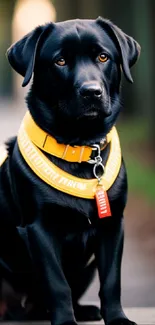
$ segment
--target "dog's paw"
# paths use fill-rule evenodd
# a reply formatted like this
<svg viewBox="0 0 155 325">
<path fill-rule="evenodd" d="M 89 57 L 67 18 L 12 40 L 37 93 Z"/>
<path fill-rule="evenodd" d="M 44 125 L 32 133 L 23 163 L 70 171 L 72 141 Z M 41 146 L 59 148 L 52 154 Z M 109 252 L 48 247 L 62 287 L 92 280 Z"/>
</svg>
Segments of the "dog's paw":
<svg viewBox="0 0 155 325">
<path fill-rule="evenodd" d="M 138 325 L 136 323 L 127 319 L 121 318 L 117 319 L 116 319 L 107 324 L 108 325 Z"/>
<path fill-rule="evenodd" d="M 77 304 L 78 305 L 74 306 L 74 312 L 76 320 L 77 321 L 98 321 L 102 319 L 102 317 L 100 313 L 100 309 L 98 307 L 91 305 L 84 306 Z"/>
</svg>

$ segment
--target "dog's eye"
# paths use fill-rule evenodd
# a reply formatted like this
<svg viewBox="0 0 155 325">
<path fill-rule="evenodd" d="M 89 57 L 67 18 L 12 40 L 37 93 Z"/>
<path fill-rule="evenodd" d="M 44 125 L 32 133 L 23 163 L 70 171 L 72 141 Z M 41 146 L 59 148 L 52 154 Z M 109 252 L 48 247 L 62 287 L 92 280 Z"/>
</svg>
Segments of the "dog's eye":
<svg viewBox="0 0 155 325">
<path fill-rule="evenodd" d="M 108 60 L 108 56 L 106 54 L 102 53 L 98 56 L 99 61 L 103 63 L 107 61 Z"/>
<path fill-rule="evenodd" d="M 64 66 L 66 63 L 65 59 L 62 57 L 54 63 L 56 63 L 56 64 L 60 66 Z"/>
</svg>

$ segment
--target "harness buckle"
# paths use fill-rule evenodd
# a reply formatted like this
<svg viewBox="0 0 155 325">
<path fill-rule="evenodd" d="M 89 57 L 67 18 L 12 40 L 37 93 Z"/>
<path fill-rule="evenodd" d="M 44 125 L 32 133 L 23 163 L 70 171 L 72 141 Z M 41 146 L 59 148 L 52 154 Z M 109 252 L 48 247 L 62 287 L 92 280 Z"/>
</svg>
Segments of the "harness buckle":
<svg viewBox="0 0 155 325">
<path fill-rule="evenodd" d="M 93 173 L 95 177 L 98 181 L 99 184 L 104 173 L 105 167 L 102 162 L 101 151 L 100 145 L 96 144 L 94 144 L 93 147 L 94 149 L 92 150 L 97 150 L 97 156 L 93 157 L 95 158 L 93 159 L 88 160 L 89 165 L 90 164 L 93 164 L 94 165 L 93 169 Z"/>
</svg>

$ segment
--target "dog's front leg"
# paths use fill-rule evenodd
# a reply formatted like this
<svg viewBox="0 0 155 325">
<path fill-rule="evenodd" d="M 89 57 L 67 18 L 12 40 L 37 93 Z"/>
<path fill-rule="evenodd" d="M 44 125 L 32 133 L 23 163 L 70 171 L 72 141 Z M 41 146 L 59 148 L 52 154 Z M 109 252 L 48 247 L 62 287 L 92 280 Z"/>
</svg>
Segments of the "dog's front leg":
<svg viewBox="0 0 155 325">
<path fill-rule="evenodd" d="M 27 231 L 31 253 L 34 265 L 40 278 L 42 287 L 44 291 L 45 301 L 48 309 L 50 313 L 51 321 L 52 325 L 56 325 L 63 324 L 67 325 L 76 324 L 72 304 L 71 290 L 65 277 L 62 267 L 61 259 L 62 247 L 62 240 L 60 235 L 58 236 L 55 232 L 44 229 L 40 222 L 35 222 L 34 224 L 27 226 Z"/>
<path fill-rule="evenodd" d="M 96 258 L 98 267 L 100 282 L 100 290 L 99 294 L 101 303 L 101 314 L 104 320 L 106 325 L 131 325 L 135 324 L 127 319 L 122 309 L 121 302 L 121 285 L 120 281 L 121 275 L 121 265 L 123 246 L 124 233 L 123 228 L 123 218 L 113 216 L 108 218 L 100 220 L 96 238 Z"/>
</svg>

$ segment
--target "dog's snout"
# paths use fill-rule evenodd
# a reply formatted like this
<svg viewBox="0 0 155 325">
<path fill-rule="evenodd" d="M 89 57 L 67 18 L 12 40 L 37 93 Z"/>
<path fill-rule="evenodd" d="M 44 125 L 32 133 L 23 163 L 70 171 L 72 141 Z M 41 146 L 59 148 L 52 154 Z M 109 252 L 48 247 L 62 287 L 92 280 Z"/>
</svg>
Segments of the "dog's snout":
<svg viewBox="0 0 155 325">
<path fill-rule="evenodd" d="M 92 83 L 88 82 L 90 83 L 85 83 L 81 86 L 80 91 L 80 95 L 83 97 L 100 98 L 102 94 L 102 90 L 101 86 L 97 83 Z"/>
</svg>

